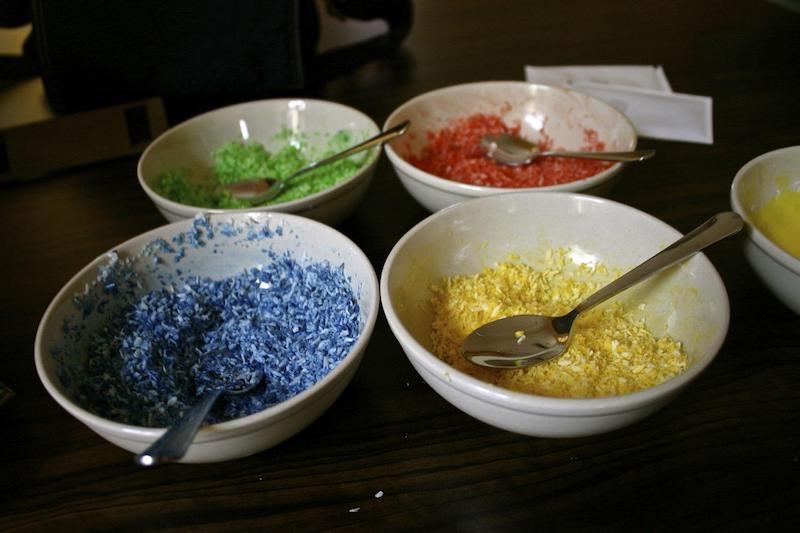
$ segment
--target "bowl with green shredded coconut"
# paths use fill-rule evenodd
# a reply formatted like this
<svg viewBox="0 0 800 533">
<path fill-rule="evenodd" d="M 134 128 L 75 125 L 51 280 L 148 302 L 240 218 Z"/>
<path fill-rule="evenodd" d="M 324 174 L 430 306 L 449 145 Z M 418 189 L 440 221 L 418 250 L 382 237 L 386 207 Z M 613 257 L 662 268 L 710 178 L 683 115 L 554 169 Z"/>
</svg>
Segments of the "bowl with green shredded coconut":
<svg viewBox="0 0 800 533">
<path fill-rule="evenodd" d="M 259 176 L 285 179 L 304 166 L 352 146 L 378 133 L 380 129 L 370 117 L 351 107 L 323 100 L 286 98 L 255 101 L 228 106 L 199 115 L 175 126 L 154 140 L 140 157 L 137 169 L 139 184 L 165 218 L 171 222 L 193 217 L 199 213 L 227 213 L 250 211 L 275 211 L 300 215 L 330 224 L 338 223 L 353 211 L 367 190 L 377 164 L 381 149 L 375 148 L 319 168 L 291 182 L 289 187 L 276 198 L 258 205 L 231 196 L 222 186 Z"/>
</svg>

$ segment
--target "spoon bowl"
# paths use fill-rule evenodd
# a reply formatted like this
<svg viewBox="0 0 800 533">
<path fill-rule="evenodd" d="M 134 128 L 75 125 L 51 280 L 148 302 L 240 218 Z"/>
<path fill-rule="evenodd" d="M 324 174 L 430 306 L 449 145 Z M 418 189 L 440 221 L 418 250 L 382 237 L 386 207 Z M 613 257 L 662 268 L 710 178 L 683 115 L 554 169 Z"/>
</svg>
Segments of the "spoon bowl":
<svg viewBox="0 0 800 533">
<path fill-rule="evenodd" d="M 697 252 L 739 231 L 744 226 L 741 217 L 734 212 L 724 212 L 716 215 L 668 247 L 617 279 L 602 288 L 587 298 L 565 316 L 549 317 L 534 315 L 517 315 L 496 320 L 478 328 L 467 336 L 462 345 L 462 355 L 471 362 L 483 366 L 502 369 L 517 369 L 545 362 L 561 355 L 567 349 L 573 324 L 580 314 L 668 267 L 693 255 Z"/>
<path fill-rule="evenodd" d="M 700 253 L 614 298 L 636 321 L 642 320 L 655 337 L 669 337 L 681 341 L 688 360 L 684 371 L 664 381 L 630 393 L 599 396 L 578 394 L 561 396 L 518 390 L 506 385 L 528 372 L 509 372 L 482 368 L 461 357 L 459 340 L 453 353 L 443 355 L 433 343 L 434 318 L 431 299 L 446 278 L 475 275 L 489 266 L 514 259 L 536 268 L 552 268 L 553 262 L 546 258 L 546 251 L 564 251 L 571 265 L 606 265 L 609 271 L 586 272 L 585 281 L 607 280 L 617 268 L 637 265 L 683 235 L 660 219 L 628 205 L 608 199 L 574 193 L 530 191 L 496 195 L 460 203 L 431 215 L 404 234 L 387 256 L 381 275 L 381 300 L 388 325 L 419 378 L 444 400 L 469 416 L 503 430 L 536 437 L 569 438 L 600 434 L 633 424 L 644 419 L 676 400 L 713 366 L 729 333 L 730 305 L 724 283 L 708 256 Z M 554 369 L 553 379 L 572 381 L 572 373 Z M 576 358 L 583 364 L 595 358 L 588 356 Z M 533 373 L 541 369 L 533 366 L 527 370 Z M 648 347 L 641 355 L 653 354 Z M 461 340 L 471 331 L 465 330 Z"/>
<path fill-rule="evenodd" d="M 258 139 L 269 153 L 277 153 L 294 139 L 318 154 L 337 141 L 333 137 L 343 130 L 355 136 L 356 142 L 380 133 L 381 129 L 372 118 L 357 109 L 331 101 L 292 97 L 266 99 L 240 103 L 216 109 L 191 118 L 174 126 L 154 140 L 143 152 L 137 165 L 137 178 L 143 191 L 167 221 L 172 222 L 193 218 L 199 214 L 216 213 L 231 215 L 248 212 L 294 214 L 335 226 L 353 213 L 363 200 L 375 175 L 382 153 L 376 149 L 360 153 L 360 166 L 328 187 L 314 187 L 311 183 L 317 173 L 299 183 L 276 200 L 258 205 L 245 201 L 231 202 L 238 205 L 210 207 L 203 199 L 174 198 L 163 189 L 163 177 L 172 171 L 181 171 L 192 185 L 201 186 L 211 194 L 210 202 L 214 204 L 213 191 L 220 183 L 213 174 L 217 159 L 214 152 L 234 141 L 245 143 Z M 249 176 L 261 174 L 254 171 Z"/>
<path fill-rule="evenodd" d="M 587 129 L 596 133 L 596 142 L 602 142 L 608 151 L 635 150 L 638 139 L 635 128 L 626 116 L 603 101 L 569 89 L 517 81 L 490 81 L 449 86 L 418 95 L 397 107 L 384 122 L 385 129 L 407 119 L 413 124 L 406 136 L 384 146 L 384 151 L 402 185 L 415 200 L 431 212 L 468 200 L 513 192 L 579 192 L 604 197 L 620 178 L 626 165 L 619 163 L 594 166 L 607 167 L 586 178 L 562 183 L 522 188 L 510 188 L 476 185 L 446 178 L 437 171 L 428 172 L 415 164 L 430 145 L 429 133 L 439 132 L 477 114 L 496 116 L 509 128 L 519 127 L 519 135 L 529 139 L 537 139 L 544 133 L 554 146 L 578 149 L 585 145 Z M 479 157 L 485 157 L 479 148 L 480 135 L 472 141 Z M 465 168 L 464 176 L 471 172 Z"/>
<path fill-rule="evenodd" d="M 539 146 L 520 137 L 505 133 L 491 134 L 484 136 L 481 140 L 481 146 L 487 156 L 499 163 L 510 166 L 519 166 L 527 164 L 539 157 L 568 157 L 586 159 L 596 159 L 609 161 L 628 162 L 641 161 L 651 158 L 655 153 L 654 149 L 618 152 L 593 152 L 571 151 L 542 151 Z"/>
<path fill-rule="evenodd" d="M 238 395 L 245 394 L 251 391 L 264 380 L 264 374 L 261 369 L 237 375 L 229 379 L 220 379 L 217 387 L 207 391 L 193 407 L 189 410 L 155 442 L 143 452 L 136 457 L 136 461 L 143 466 L 152 466 L 181 459 L 188 449 L 206 417 L 215 403 L 223 394 Z"/>
<path fill-rule="evenodd" d="M 236 199 L 247 201 L 254 205 L 261 204 L 277 197 L 289 187 L 293 181 L 305 175 L 314 170 L 376 146 L 404 134 L 410 125 L 410 121 L 405 121 L 400 124 L 362 142 L 326 158 L 313 162 L 297 171 L 286 178 L 280 179 L 269 177 L 257 177 L 220 186 L 220 189 L 228 192 Z"/>
</svg>

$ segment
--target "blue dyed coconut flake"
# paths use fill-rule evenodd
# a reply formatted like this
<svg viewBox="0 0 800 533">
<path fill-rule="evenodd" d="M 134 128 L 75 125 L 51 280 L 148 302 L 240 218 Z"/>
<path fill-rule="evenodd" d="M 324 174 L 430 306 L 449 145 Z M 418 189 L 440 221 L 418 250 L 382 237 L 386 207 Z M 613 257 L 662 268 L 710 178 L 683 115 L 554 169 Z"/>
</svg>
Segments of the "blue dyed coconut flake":
<svg viewBox="0 0 800 533">
<path fill-rule="evenodd" d="M 248 394 L 222 396 L 206 422 L 215 423 L 251 414 L 288 399 L 316 384 L 341 362 L 355 344 L 364 323 L 353 286 L 342 265 L 296 257 L 290 252 L 275 252 L 267 245 L 263 251 L 263 264 L 220 279 L 175 273 L 159 276 L 160 284 L 146 291 L 146 277 L 132 267 L 137 261 L 120 259 L 115 254 L 99 269 L 96 285 L 73 299 L 84 317 L 89 313 L 105 311 L 85 345 L 86 357 L 80 365 L 67 364 L 64 346 L 54 349 L 53 356 L 61 359 L 61 381 L 73 392 L 82 406 L 101 416 L 123 423 L 149 427 L 170 426 L 209 389 L 257 370 L 264 372 L 265 380 Z M 186 247 L 201 247 L 214 240 L 217 230 L 220 238 L 240 237 L 242 242 L 265 241 L 283 234 L 283 227 L 272 229 L 260 223 L 237 225 L 227 222 L 213 226 L 207 217 L 198 217 L 189 232 L 168 242 L 160 239 L 145 246 L 141 255 L 146 258 L 159 258 L 159 265 L 178 262 L 186 253 Z M 86 325 L 80 320 L 64 322 L 65 342 L 85 334 Z M 114 305 L 98 306 L 98 292 L 113 296 Z"/>
</svg>

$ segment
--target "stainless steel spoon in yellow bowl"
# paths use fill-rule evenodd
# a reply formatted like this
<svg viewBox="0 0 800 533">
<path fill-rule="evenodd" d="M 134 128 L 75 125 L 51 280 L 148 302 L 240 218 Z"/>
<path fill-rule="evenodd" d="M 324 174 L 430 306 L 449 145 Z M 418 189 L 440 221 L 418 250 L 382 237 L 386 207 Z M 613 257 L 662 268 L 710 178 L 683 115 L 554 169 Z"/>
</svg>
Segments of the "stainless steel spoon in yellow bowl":
<svg viewBox="0 0 800 533">
<path fill-rule="evenodd" d="M 488 134 L 481 139 L 481 147 L 490 158 L 504 165 L 517 166 L 528 164 L 538 157 L 553 156 L 626 162 L 643 161 L 655 155 L 655 150 L 650 149 L 644 150 L 621 152 L 594 152 L 572 151 L 542 151 L 536 144 L 514 135 L 504 133 L 500 134 Z"/>
<path fill-rule="evenodd" d="M 311 163 L 284 179 L 279 179 L 263 176 L 220 186 L 220 190 L 228 191 L 234 198 L 246 201 L 254 205 L 266 202 L 278 196 L 290 186 L 292 181 L 320 167 L 334 162 L 379 145 L 405 133 L 410 125 L 410 121 L 406 121 L 362 142 L 326 158 Z"/>
<path fill-rule="evenodd" d="M 519 315 L 503 318 L 481 326 L 467 336 L 462 345 L 462 355 L 471 362 L 482 366 L 504 369 L 517 369 L 545 362 L 559 356 L 567 349 L 573 324 L 580 314 L 650 277 L 658 272 L 739 231 L 743 225 L 742 219 L 734 212 L 723 212 L 716 215 L 671 245 L 628 272 L 592 294 L 571 311 L 563 316 L 553 317 L 534 315 Z"/>
</svg>

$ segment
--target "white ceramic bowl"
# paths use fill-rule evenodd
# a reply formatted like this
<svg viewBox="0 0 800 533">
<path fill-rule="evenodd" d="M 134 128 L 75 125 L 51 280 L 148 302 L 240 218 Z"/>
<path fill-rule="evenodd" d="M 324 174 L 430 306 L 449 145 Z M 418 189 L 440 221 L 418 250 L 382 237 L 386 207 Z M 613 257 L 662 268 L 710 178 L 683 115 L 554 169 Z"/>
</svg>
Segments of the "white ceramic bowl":
<svg viewBox="0 0 800 533">
<path fill-rule="evenodd" d="M 585 127 L 595 130 L 608 151 L 627 151 L 636 149 L 637 137 L 635 129 L 627 117 L 611 106 L 590 96 L 567 89 L 514 81 L 496 81 L 464 84 L 436 90 L 418 96 L 400 106 L 386 119 L 385 128 L 391 127 L 405 120 L 411 120 L 411 126 L 405 136 L 385 145 L 386 153 L 403 185 L 416 200 L 430 211 L 435 211 L 452 204 L 469 199 L 491 195 L 534 190 L 541 191 L 578 191 L 590 194 L 604 194 L 612 186 L 623 164 L 617 163 L 600 173 L 585 179 L 569 183 L 544 187 L 512 189 L 471 185 L 439 177 L 419 169 L 407 160 L 410 154 L 419 155 L 427 142 L 426 133 L 440 130 L 456 119 L 464 118 L 479 112 L 501 116 L 508 126 L 521 126 L 520 135 L 534 142 L 542 138 L 543 130 L 552 139 L 554 148 L 577 150 L 583 148 Z"/>
<path fill-rule="evenodd" d="M 800 191 L 800 145 L 776 150 L 762 155 L 745 164 L 737 173 L 733 181 L 731 191 L 731 202 L 733 209 L 746 221 L 746 237 L 744 243 L 744 253 L 757 274 L 776 297 L 796 313 L 800 315 L 800 260 L 787 252 L 766 236 L 762 230 L 753 222 L 753 215 L 768 201 L 784 190 Z"/>
<path fill-rule="evenodd" d="M 378 134 L 378 126 L 367 115 L 353 108 L 333 102 L 309 99 L 293 99 L 285 98 L 249 102 L 217 109 L 192 118 L 166 131 L 152 142 L 140 157 L 137 170 L 140 185 L 166 219 L 171 222 L 192 217 L 201 212 L 208 213 L 261 212 L 273 211 L 297 214 L 329 224 L 335 224 L 347 217 L 356 207 L 368 188 L 376 167 L 380 152 L 377 148 L 370 151 L 364 164 L 355 174 L 327 189 L 300 199 L 267 206 L 239 209 L 204 208 L 179 203 L 163 197 L 154 190 L 154 183 L 163 172 L 185 169 L 202 175 L 212 166 L 212 152 L 233 140 L 261 142 L 272 153 L 286 143 L 275 139 L 276 134 L 286 129 L 293 134 L 308 134 L 307 139 L 313 150 L 321 148 L 332 134 L 343 129 L 353 132 L 359 140 Z"/>
<path fill-rule="evenodd" d="M 729 321 L 729 305 L 726 290 L 715 268 L 701 253 L 618 296 L 627 308 L 642 313 L 649 329 L 658 336 L 666 333 L 683 342 L 691 363 L 684 373 L 654 387 L 625 395 L 582 399 L 547 397 L 511 391 L 479 380 L 446 364 L 431 352 L 431 286 L 446 276 L 473 274 L 515 253 L 533 260 L 549 249 L 568 247 L 584 261 L 598 261 L 610 268 L 629 269 L 680 237 L 680 233 L 659 220 L 633 208 L 605 199 L 574 193 L 526 192 L 494 196 L 463 202 L 435 213 L 410 230 L 390 252 L 381 275 L 382 305 L 391 328 L 414 368 L 439 395 L 466 413 L 493 426 L 521 434 L 544 437 L 577 437 L 605 432 L 631 424 L 651 414 L 672 400 L 711 363 L 726 337 Z M 647 302 L 642 311 L 638 304 Z"/>
<path fill-rule="evenodd" d="M 251 415 L 202 427 L 182 461 L 191 463 L 221 461 L 250 455 L 282 442 L 312 423 L 330 406 L 349 383 L 359 365 L 376 321 L 379 297 L 377 278 L 368 259 L 353 242 L 329 226 L 298 216 L 264 212 L 208 217 L 216 229 L 213 239 L 203 236 L 207 244 L 200 247 L 186 246 L 184 257 L 175 261 L 179 254 L 161 254 L 156 267 L 152 256 L 139 254 L 149 244 L 160 238 L 171 244 L 173 235 L 186 234 L 195 221 L 187 220 L 167 225 L 136 237 L 116 247 L 120 262 L 131 257 L 136 270 L 145 282 L 145 290 L 170 280 L 180 268 L 184 277 L 193 274 L 219 279 L 237 274 L 249 268 L 270 262 L 263 251 L 289 252 L 302 263 L 306 258 L 312 262 L 329 261 L 334 268 L 342 265 L 358 299 L 362 324 L 358 338 L 347 355 L 322 379 L 295 396 Z M 109 264 L 108 254 L 95 259 L 70 280 L 49 305 L 41 321 L 35 340 L 35 362 L 40 379 L 51 396 L 68 412 L 102 437 L 122 448 L 135 453 L 141 453 L 164 432 L 164 428 L 134 426 L 102 418 L 76 402 L 75 392 L 63 383 L 59 373 L 66 364 L 82 373 L 86 339 L 105 319 L 100 310 L 84 316 L 72 299 L 89 285 L 92 294 L 102 294 L 97 285 L 99 266 Z M 253 240 L 247 237 L 250 228 L 260 228 L 282 229 L 282 234 Z M 66 319 L 86 326 L 85 331 L 74 337 L 61 331 Z M 239 235 L 228 235 L 219 230 L 228 220 L 244 230 Z M 63 354 L 56 357 L 54 349 L 60 349 Z"/>
</svg>

